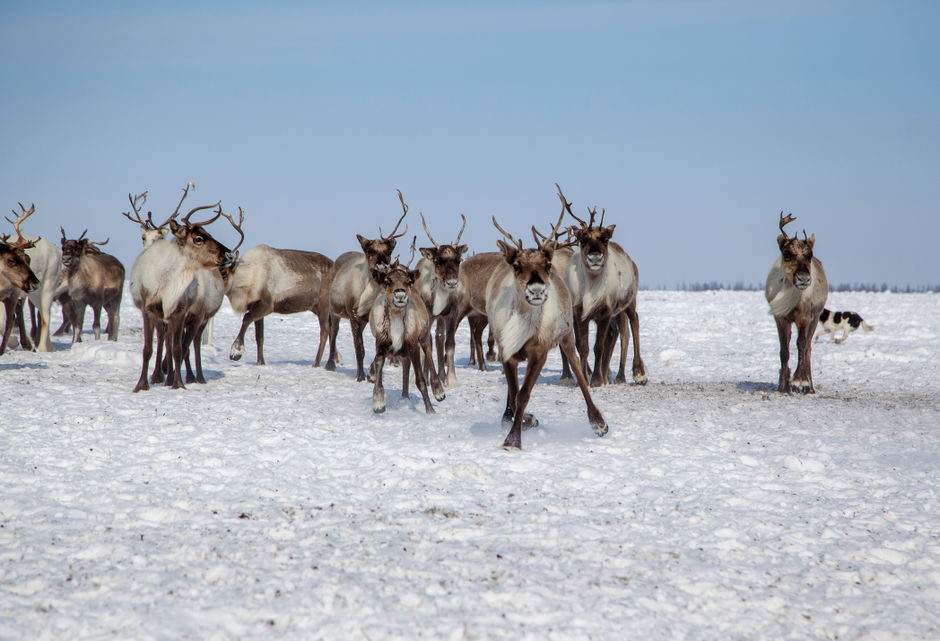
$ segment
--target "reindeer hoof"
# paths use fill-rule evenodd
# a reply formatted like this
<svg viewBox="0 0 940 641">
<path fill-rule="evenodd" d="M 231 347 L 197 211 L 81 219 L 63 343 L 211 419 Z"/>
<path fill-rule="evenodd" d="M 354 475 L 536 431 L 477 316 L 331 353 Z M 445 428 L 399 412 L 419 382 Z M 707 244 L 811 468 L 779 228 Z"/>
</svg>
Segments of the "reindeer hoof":
<svg viewBox="0 0 940 641">
<path fill-rule="evenodd" d="M 521 451 L 521 439 L 516 438 L 514 439 L 511 435 L 507 437 L 502 446 L 503 449 L 509 451 Z"/>
<path fill-rule="evenodd" d="M 608 432 L 609 428 L 605 421 L 597 424 L 593 424 L 592 428 L 597 437 L 601 437 L 605 436 Z"/>
<path fill-rule="evenodd" d="M 523 429 L 527 430 L 538 426 L 539 422 L 537 418 L 533 415 L 529 413 L 524 413 L 523 418 L 521 425 Z"/>
<path fill-rule="evenodd" d="M 324 366 L 324 370 L 327 371 L 335 371 L 336 367 L 336 365 L 334 361 L 327 361 L 327 362 Z"/>
</svg>

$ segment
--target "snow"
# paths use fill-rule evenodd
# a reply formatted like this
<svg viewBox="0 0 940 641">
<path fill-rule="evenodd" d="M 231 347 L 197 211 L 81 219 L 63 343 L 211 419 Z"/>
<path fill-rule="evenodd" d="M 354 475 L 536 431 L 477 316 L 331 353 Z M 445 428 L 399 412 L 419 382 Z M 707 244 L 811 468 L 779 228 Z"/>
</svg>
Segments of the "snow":
<svg viewBox="0 0 940 641">
<path fill-rule="evenodd" d="M 602 388 L 593 393 L 611 428 L 606 438 L 593 436 L 578 388 L 559 384 L 560 362 L 553 352 L 529 403 L 542 425 L 524 433 L 522 452 L 502 451 L 505 387 L 501 372 L 468 369 L 468 326 L 458 331 L 458 386 L 427 416 L 415 386 L 403 401 L 398 370 L 385 372 L 390 405 L 383 415 L 372 414 L 372 384 L 356 383 L 348 323 L 343 322 L 339 342 L 346 364 L 333 373 L 311 367 L 318 334 L 313 314 L 267 318 L 264 367 L 254 365 L 253 339 L 239 363 L 226 358 L 240 322 L 226 302 L 215 320 L 214 344 L 203 348 L 208 384 L 131 394 L 140 369 L 141 316 L 125 295 L 119 342 L 95 342 L 89 330 L 73 349 L 58 338 L 54 354 L 7 352 L 0 360 L 0 639 L 800 639 L 940 639 L 940 297 L 929 294 L 831 294 L 829 308 L 859 311 L 877 331 L 853 333 L 843 345 L 821 340 L 813 348 L 816 396 L 777 395 L 777 334 L 761 292 L 639 292 L 642 348 L 651 382 Z"/>
</svg>

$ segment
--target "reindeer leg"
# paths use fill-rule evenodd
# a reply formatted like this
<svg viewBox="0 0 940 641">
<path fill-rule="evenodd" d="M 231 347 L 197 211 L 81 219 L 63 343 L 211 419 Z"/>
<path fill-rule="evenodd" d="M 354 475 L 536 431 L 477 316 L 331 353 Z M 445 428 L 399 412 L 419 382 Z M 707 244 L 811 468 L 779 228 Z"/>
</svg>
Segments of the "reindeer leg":
<svg viewBox="0 0 940 641">
<path fill-rule="evenodd" d="M 427 414 L 432 414 L 436 413 L 429 396 L 427 383 L 419 366 L 415 366 L 415 382 L 422 396 Z M 411 342 L 408 346 L 408 355 L 402 359 L 403 369 L 405 369 L 409 360 L 413 363 L 419 364 L 421 359 L 421 347 L 415 342 Z M 427 348 L 428 356 L 430 356 L 430 339 L 428 336 L 427 343 Z M 436 386 L 440 387 L 439 379 Z M 434 371 L 432 362 L 431 367 L 433 372 Z"/>
<path fill-rule="evenodd" d="M 494 348 L 495 344 L 495 338 L 492 330 L 492 326 L 490 326 L 488 331 L 487 338 L 487 347 L 486 360 L 490 362 L 497 362 L 497 356 L 496 352 Z"/>
<path fill-rule="evenodd" d="M 590 383 L 591 387 L 598 387 L 606 384 L 609 377 L 609 372 L 604 369 L 604 358 L 609 336 L 609 318 L 596 319 L 596 331 L 594 349 L 594 370 L 591 377 Z"/>
<path fill-rule="evenodd" d="M 162 319 L 154 318 L 151 323 L 151 332 L 156 332 L 156 356 L 155 363 L 152 375 L 150 379 L 150 383 L 154 384 L 163 383 L 165 370 L 163 359 L 164 360 L 165 331 L 166 327 Z M 145 317 L 147 312 L 144 311 Z"/>
<path fill-rule="evenodd" d="M 633 338 L 633 356 L 632 373 L 635 384 L 644 385 L 648 382 L 648 375 L 643 361 L 640 354 L 640 346 L 639 321 L 638 314 L 636 310 L 636 302 L 635 300 L 627 307 L 626 314 L 629 321 L 631 331 Z M 623 346 L 624 358 L 626 351 L 626 345 Z"/>
<path fill-rule="evenodd" d="M 402 371 L 402 398 L 407 399 L 409 394 L 409 383 L 411 362 L 409 358 L 406 356 L 400 358 L 399 361 Z M 415 375 L 416 379 L 420 376 L 420 372 L 419 367 L 416 367 Z"/>
<path fill-rule="evenodd" d="M 383 384 L 383 373 L 385 357 L 385 348 L 377 348 L 377 353 L 375 358 L 376 370 L 376 374 L 374 379 L 373 396 L 373 409 L 374 413 L 383 413 L 386 409 L 387 399 Z"/>
<path fill-rule="evenodd" d="M 120 322 L 120 296 L 115 299 L 112 299 L 106 307 L 109 321 L 108 324 L 108 340 L 117 342 Z"/>
<path fill-rule="evenodd" d="M 618 330 L 620 342 L 620 361 L 618 371 L 614 381 L 617 384 L 621 384 L 626 383 L 625 374 L 625 366 L 630 343 L 630 335 L 627 315 L 625 312 L 620 314 L 616 317 L 616 322 Z"/>
<path fill-rule="evenodd" d="M 257 355 L 257 365 L 266 365 L 263 354 L 264 332 L 264 317 L 262 316 L 256 320 L 254 324 L 255 332 Z"/>
<path fill-rule="evenodd" d="M 438 373 L 431 359 L 431 352 L 430 339 L 429 337 L 424 341 L 422 341 L 421 346 L 425 356 L 425 359 L 429 365 L 428 369 L 430 374 L 424 379 L 430 382 L 432 392 L 438 402 L 443 401 L 446 396 Z M 416 377 L 418 375 L 416 370 Z"/>
<path fill-rule="evenodd" d="M 172 382 L 171 389 L 185 389 L 181 373 L 183 357 L 183 318 L 176 318 L 170 321 L 167 334 L 170 339 L 170 343 L 174 370 L 172 374 L 169 378 Z"/>
<path fill-rule="evenodd" d="M 86 304 L 84 303 L 80 303 L 75 306 L 76 313 L 73 325 L 73 337 L 72 344 L 78 342 L 82 342 L 81 333 L 82 335 L 84 316 L 85 316 Z"/>
<path fill-rule="evenodd" d="M 19 299 L 15 307 L 15 319 L 19 333 L 21 346 L 24 351 L 33 351 L 33 346 L 26 329 L 24 315 L 25 309 L 24 300 Z"/>
<path fill-rule="evenodd" d="M 364 357 L 365 353 L 363 341 L 363 333 L 364 325 L 354 314 L 350 319 L 352 330 L 357 366 L 357 373 L 356 378 L 357 382 L 365 381 L 366 377 L 363 365 Z"/>
<path fill-rule="evenodd" d="M 202 338 L 208 322 L 203 322 L 196 330 L 192 340 L 195 371 L 195 382 L 199 384 L 206 384 L 206 380 L 203 372 L 201 360 L 201 348 Z"/>
<path fill-rule="evenodd" d="M 446 331 L 444 325 L 444 317 L 438 317 L 434 322 L 434 340 L 437 359 L 437 371 L 443 376 L 446 370 L 445 355 L 445 347 L 444 347 Z M 429 374 L 429 370 L 425 370 L 424 373 L 426 379 Z"/>
<path fill-rule="evenodd" d="M 142 354 L 142 367 L 140 376 L 138 382 L 133 391 L 135 393 L 140 391 L 149 389 L 149 385 L 147 379 L 147 371 L 149 366 L 149 362 L 153 352 L 154 319 L 145 309 L 143 312 L 143 324 L 144 344 Z"/>
<path fill-rule="evenodd" d="M 331 312 L 330 314 L 329 333 L 329 352 L 326 364 L 324 366 L 325 371 L 335 371 L 337 362 L 336 341 L 339 328 L 339 317 Z"/>
<path fill-rule="evenodd" d="M 521 387 L 516 394 L 512 426 L 503 444 L 503 448 L 509 450 L 521 450 L 521 435 L 526 408 L 533 388 L 535 384 L 547 358 L 547 351 L 531 350 L 528 356 L 525 376 Z"/>
<path fill-rule="evenodd" d="M 2 340 L 0 343 L 0 356 L 4 353 L 6 349 L 10 335 L 13 329 L 15 317 L 15 302 L 12 297 L 16 295 L 13 295 L 3 300 L 6 317 Z"/>
<path fill-rule="evenodd" d="M 781 365 L 779 374 L 778 393 L 790 394 L 790 372 L 788 364 L 789 358 L 789 346 L 791 335 L 791 322 L 781 317 L 775 317 L 778 331 L 778 335 L 780 346 L 780 359 Z"/>
<path fill-rule="evenodd" d="M 241 359 L 244 353 L 244 338 L 248 327 L 254 320 L 249 309 L 243 316 L 242 323 L 238 334 L 232 344 L 229 356 L 230 360 L 237 361 Z"/>
<path fill-rule="evenodd" d="M 190 384 L 196 382 L 196 379 L 190 358 L 190 348 L 193 343 L 195 328 L 190 324 L 184 324 L 183 340 L 183 359 L 186 370 L 185 383 Z"/>
<path fill-rule="evenodd" d="M 100 305 L 94 304 L 92 305 L 93 319 L 93 325 L 92 327 L 95 338 L 96 341 L 100 340 L 101 332 L 100 320 L 101 318 L 101 309 Z"/>
<path fill-rule="evenodd" d="M 451 389 L 456 388 L 458 384 L 456 375 L 455 364 L 455 338 L 457 322 L 456 321 L 456 313 L 452 313 L 446 317 L 445 324 L 445 331 L 444 386 Z M 438 374 L 440 377 L 441 373 L 439 370 Z"/>
<path fill-rule="evenodd" d="M 511 427 L 514 422 L 514 415 L 516 404 L 516 399 L 519 387 L 518 378 L 518 365 L 514 358 L 512 358 L 503 363 L 503 369 L 507 384 L 507 394 L 506 407 L 502 419 L 502 427 Z M 521 434 L 519 439 L 521 444 Z"/>
<path fill-rule="evenodd" d="M 591 371 L 588 365 L 589 339 L 589 322 L 585 320 L 580 320 L 580 306 L 574 310 L 575 315 L 574 326 L 574 333 L 581 370 L 587 375 Z"/>
<path fill-rule="evenodd" d="M 576 357 L 573 333 L 568 333 L 562 339 L 560 346 L 563 351 L 567 354 L 578 385 L 581 391 L 585 401 L 590 425 L 597 436 L 603 436 L 607 434 L 609 428 L 603 416 L 594 403 L 590 393 L 589 385 L 584 374 L 581 370 L 579 361 Z"/>
<path fill-rule="evenodd" d="M 803 324 L 798 325 L 797 336 L 798 361 L 797 368 L 794 374 L 792 384 L 800 393 L 807 394 L 811 394 L 815 393 L 812 380 L 811 367 L 811 357 L 812 343 L 811 338 L 816 328 L 811 321 Z"/>
<path fill-rule="evenodd" d="M 330 317 L 328 313 L 315 312 L 313 312 L 317 315 L 319 328 L 319 343 L 313 367 L 319 367 L 321 362 L 330 331 Z"/>
</svg>

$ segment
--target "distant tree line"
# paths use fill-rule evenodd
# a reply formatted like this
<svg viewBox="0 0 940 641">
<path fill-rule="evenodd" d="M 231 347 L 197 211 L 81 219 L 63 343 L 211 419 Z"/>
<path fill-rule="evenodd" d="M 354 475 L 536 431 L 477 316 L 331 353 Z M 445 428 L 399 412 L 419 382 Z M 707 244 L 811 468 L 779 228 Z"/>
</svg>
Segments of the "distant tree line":
<svg viewBox="0 0 940 641">
<path fill-rule="evenodd" d="M 915 286 L 907 285 L 903 286 L 895 285 L 867 283 L 844 283 L 834 284 L 830 283 L 829 292 L 883 292 L 904 293 L 940 293 L 940 284 Z M 640 286 L 641 289 L 663 291 L 668 290 L 693 292 L 714 291 L 763 291 L 764 287 L 762 284 L 739 281 L 732 284 L 728 284 L 711 281 L 711 282 L 681 283 L 672 288 L 662 285 L 655 287 Z"/>
</svg>

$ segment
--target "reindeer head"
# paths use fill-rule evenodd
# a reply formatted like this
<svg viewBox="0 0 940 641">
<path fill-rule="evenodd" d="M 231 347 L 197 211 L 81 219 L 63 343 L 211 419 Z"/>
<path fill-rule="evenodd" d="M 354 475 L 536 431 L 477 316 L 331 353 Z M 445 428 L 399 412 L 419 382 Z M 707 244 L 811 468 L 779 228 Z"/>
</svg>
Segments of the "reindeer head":
<svg viewBox="0 0 940 641">
<path fill-rule="evenodd" d="M 242 237 L 235 249 L 240 245 L 244 238 L 240 225 L 236 225 L 232 219 L 222 211 L 221 202 L 210 205 L 196 207 L 192 209 L 177 223 L 175 218 L 183 201 L 186 197 L 190 188 L 195 186 L 190 181 L 183 191 L 183 196 L 172 215 L 162 224 L 158 228 L 168 225 L 176 241 L 183 253 L 189 256 L 204 268 L 231 268 L 238 259 L 238 251 L 230 250 L 212 237 L 204 228 L 222 216 L 226 216 Z M 191 222 L 190 217 L 198 211 L 215 208 L 215 215 L 204 222 Z"/>
<path fill-rule="evenodd" d="M 401 265 L 396 257 L 396 259 L 382 276 L 382 282 L 386 299 L 394 308 L 404 308 L 408 305 L 411 294 L 411 288 L 418 278 L 418 271 L 409 269 L 407 265 Z"/>
<path fill-rule="evenodd" d="M 63 265 L 67 270 L 77 266 L 82 257 L 87 254 L 101 254 L 99 247 L 105 245 L 109 242 L 109 238 L 104 241 L 92 241 L 84 236 L 88 231 L 86 228 L 77 239 L 68 239 L 63 227 L 59 227 L 62 234 L 61 242 L 62 256 L 62 261 Z"/>
<path fill-rule="evenodd" d="M 35 246 L 36 241 L 28 241 L 21 235 L 20 224 L 36 210 L 33 204 L 28 211 L 20 202 L 21 214 L 12 213 L 17 216 L 17 220 L 12 222 L 9 218 L 5 219 L 12 224 L 17 234 L 17 241 L 11 243 L 9 235 L 3 235 L 0 239 L 0 274 L 18 289 L 28 292 L 38 289 L 40 282 L 30 268 L 30 258 L 24 251 Z"/>
<path fill-rule="evenodd" d="M 429 231 L 425 219 L 421 213 L 422 222 L 426 233 L 434 247 L 428 248 L 420 248 L 421 255 L 433 264 L 436 279 L 442 284 L 445 289 L 452 292 L 456 291 L 458 284 L 459 268 L 463 255 L 468 249 L 467 245 L 460 245 L 459 241 L 466 225 L 466 218 L 461 214 L 463 225 L 454 242 L 450 244 L 440 245 L 434 240 Z"/>
<path fill-rule="evenodd" d="M 398 220 L 395 227 L 388 236 L 384 236 L 379 226 L 379 239 L 368 239 L 357 233 L 357 238 L 365 255 L 370 273 L 384 274 L 390 268 L 392 255 L 397 243 L 396 239 L 407 234 L 407 223 L 405 230 L 399 234 L 394 234 L 407 213 L 408 208 L 404 201 L 399 189 L 398 193 L 404 212 Z"/>
<path fill-rule="evenodd" d="M 141 211 L 142 206 L 146 201 L 148 192 L 146 191 L 136 196 L 129 194 L 128 198 L 135 215 L 132 217 L 129 212 L 122 212 L 122 214 L 132 222 L 136 222 L 140 225 L 141 237 L 143 247 L 146 248 L 154 243 L 165 239 L 169 231 L 165 222 L 163 226 L 157 227 L 152 218 L 152 213 L 148 212 L 146 220 L 142 218 Z"/>
<path fill-rule="evenodd" d="M 596 207 L 587 209 L 591 220 L 587 222 L 575 216 L 571 210 L 571 205 L 565 198 L 560 188 L 556 182 L 556 187 L 565 211 L 581 224 L 580 228 L 572 226 L 571 232 L 575 238 L 580 249 L 580 257 L 585 268 L 591 272 L 598 272 L 603 269 L 607 259 L 609 243 L 616 225 L 604 227 L 603 222 L 605 211 L 603 209 L 599 225 L 595 226 L 594 222 L 596 217 Z"/>
<path fill-rule="evenodd" d="M 783 270 L 796 288 L 803 291 L 810 286 L 812 282 L 811 270 L 815 233 L 807 238 L 804 230 L 804 239 L 800 239 L 795 235 L 789 238 L 784 230 L 784 226 L 797 219 L 790 213 L 785 218 L 781 210 L 779 226 L 781 232 L 777 240 L 781 254 Z"/>
<path fill-rule="evenodd" d="M 499 231 L 504 234 L 511 243 L 500 240 L 496 241 L 505 260 L 513 269 L 517 292 L 527 303 L 535 307 L 543 305 L 548 300 L 550 279 L 552 272 L 552 258 L 554 253 L 555 245 L 554 241 L 544 240 L 536 249 L 524 249 L 521 240 L 516 239 L 502 229 L 493 216 L 493 222 Z M 554 238 L 561 223 L 561 216 L 548 238 Z"/>
</svg>

